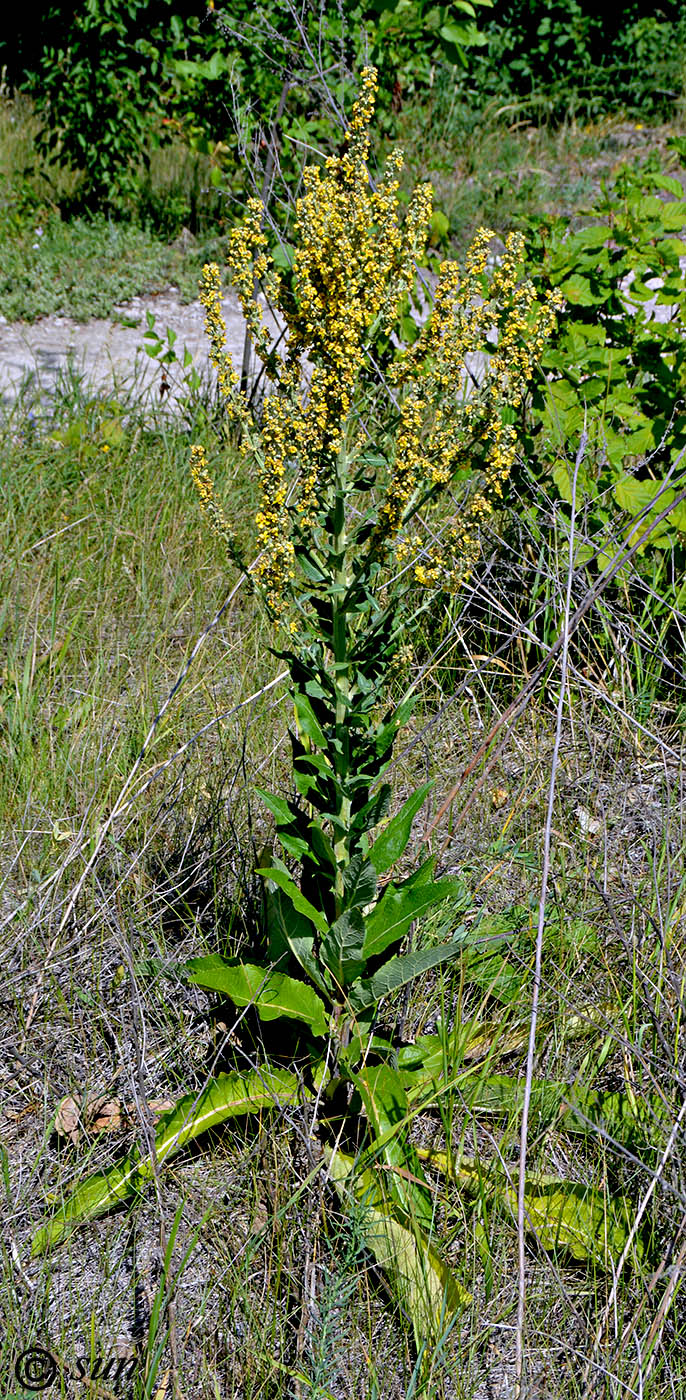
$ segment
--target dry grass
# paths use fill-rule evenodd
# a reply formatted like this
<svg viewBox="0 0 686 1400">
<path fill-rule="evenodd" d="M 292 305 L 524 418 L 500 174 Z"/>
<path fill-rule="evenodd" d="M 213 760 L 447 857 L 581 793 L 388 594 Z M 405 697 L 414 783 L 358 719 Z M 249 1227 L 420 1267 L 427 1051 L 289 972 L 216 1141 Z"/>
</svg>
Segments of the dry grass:
<svg viewBox="0 0 686 1400">
<path fill-rule="evenodd" d="M 184 956 L 238 943 L 245 934 L 255 850 L 266 830 L 250 796 L 255 780 L 278 788 L 287 781 L 284 695 L 279 687 L 230 714 L 278 672 L 266 635 L 242 594 L 210 632 L 155 736 L 127 805 L 104 839 L 84 882 L 73 919 L 59 925 L 153 717 L 229 587 L 223 563 L 212 547 L 199 547 L 199 527 L 185 475 L 187 436 L 172 426 L 149 430 L 125 419 L 117 447 L 103 455 L 94 430 L 79 457 L 15 418 L 5 436 L 2 731 L 5 944 L 3 1177 L 7 1200 L 0 1293 L 9 1394 L 17 1351 L 47 1338 L 60 1363 L 62 1395 L 82 1394 L 78 1357 L 129 1357 L 135 1370 L 131 1394 L 221 1397 L 446 1395 L 481 1400 L 512 1395 L 517 1236 L 507 1209 L 434 1178 L 443 1248 L 474 1298 L 427 1371 L 418 1372 L 409 1330 L 365 1255 L 359 1226 L 323 1187 L 319 1160 L 309 1141 L 306 1105 L 224 1130 L 178 1158 L 143 1200 L 82 1229 L 44 1261 L 29 1258 L 31 1230 L 84 1175 L 145 1136 L 154 1105 L 202 1085 L 216 1068 L 263 1054 L 258 1024 L 234 1019 L 172 971 Z M 686 966 L 682 734 L 672 707 L 656 702 L 639 729 L 597 646 L 592 664 L 574 652 L 553 821 L 552 878 L 545 937 L 536 1075 L 646 1099 L 654 1108 L 639 1128 L 592 1122 L 582 1135 L 557 1118 L 533 1117 L 529 1166 L 627 1197 L 635 1214 L 651 1183 L 684 1095 L 683 1019 Z M 463 879 L 469 909 L 508 933 L 498 986 L 473 952 L 452 973 L 427 979 L 383 1013 L 389 1030 L 401 1020 L 406 1040 L 443 1024 L 483 1028 L 442 1108 L 417 1117 L 416 1141 L 464 1152 L 517 1173 L 519 1111 L 475 1112 L 463 1090 L 487 1072 L 521 1075 L 526 1053 L 535 917 L 553 730 L 554 686 L 506 730 L 491 769 L 474 768 L 433 837 L 443 865 Z M 661 1330 L 660 1308 L 682 1245 L 685 1195 L 683 1134 L 671 1151 L 645 1216 L 646 1253 L 624 1271 L 610 1315 L 603 1321 L 612 1281 L 607 1272 L 528 1245 L 525 1347 L 532 1397 L 581 1397 L 583 1371 L 600 1323 L 593 1395 L 663 1397 L 683 1394 L 683 1298 L 677 1286 Z M 395 766 L 399 791 L 435 775 L 435 812 L 524 677 L 521 648 L 499 636 L 500 666 L 480 650 L 486 604 L 496 618 L 522 560 L 506 555 L 484 575 L 459 623 L 452 657 L 427 673 L 424 707 Z M 117 1106 L 111 1129 L 58 1136 L 55 1115 L 67 1095 L 82 1105 L 99 1095 Z M 229 456 L 223 482 L 239 519 L 251 510 L 248 488 L 233 479 Z M 551 555 L 548 583 L 552 611 L 562 583 Z M 437 639 L 430 633 L 416 645 L 425 660 Z M 451 615 L 432 624 L 445 635 L 457 620 Z M 214 719 L 177 761 L 172 755 Z"/>
</svg>

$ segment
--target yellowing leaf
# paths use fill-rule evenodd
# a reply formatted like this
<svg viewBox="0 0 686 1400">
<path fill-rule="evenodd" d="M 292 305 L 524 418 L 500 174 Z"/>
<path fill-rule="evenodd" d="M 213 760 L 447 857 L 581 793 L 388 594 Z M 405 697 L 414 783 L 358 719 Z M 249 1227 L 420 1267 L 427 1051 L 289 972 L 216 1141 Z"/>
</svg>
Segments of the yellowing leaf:
<svg viewBox="0 0 686 1400">
<path fill-rule="evenodd" d="M 426 1240 L 415 1230 L 408 1229 L 395 1218 L 383 1195 L 375 1174 L 370 1171 L 357 1171 L 354 1159 L 343 1152 L 324 1148 L 330 1176 L 342 1200 L 353 1199 L 361 1210 L 361 1228 L 364 1240 L 379 1267 L 387 1274 L 400 1303 L 411 1320 L 418 1347 L 424 1345 L 427 1340 L 436 1341 L 446 1329 L 454 1315 L 471 1301 L 471 1296 L 455 1279 Z"/>
</svg>

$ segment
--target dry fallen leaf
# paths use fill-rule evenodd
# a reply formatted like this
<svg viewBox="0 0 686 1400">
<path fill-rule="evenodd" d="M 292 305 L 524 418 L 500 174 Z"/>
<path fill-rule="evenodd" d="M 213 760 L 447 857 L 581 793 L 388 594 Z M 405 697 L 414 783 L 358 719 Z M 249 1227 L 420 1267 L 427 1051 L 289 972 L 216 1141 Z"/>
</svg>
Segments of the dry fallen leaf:
<svg viewBox="0 0 686 1400">
<path fill-rule="evenodd" d="M 581 833 L 585 838 L 590 838 L 596 835 L 601 829 L 601 822 L 596 818 L 585 808 L 581 806 L 577 806 L 576 813 Z"/>
<path fill-rule="evenodd" d="M 87 1097 L 84 1113 L 85 1125 L 89 1132 L 117 1131 L 122 1127 L 121 1105 L 118 1100 L 108 1100 L 102 1096 Z"/>
<path fill-rule="evenodd" d="M 59 1103 L 55 1119 L 55 1130 L 59 1136 L 66 1137 L 71 1141 L 73 1145 L 77 1145 L 79 1140 L 80 1109 L 73 1096 L 67 1096 Z"/>
</svg>

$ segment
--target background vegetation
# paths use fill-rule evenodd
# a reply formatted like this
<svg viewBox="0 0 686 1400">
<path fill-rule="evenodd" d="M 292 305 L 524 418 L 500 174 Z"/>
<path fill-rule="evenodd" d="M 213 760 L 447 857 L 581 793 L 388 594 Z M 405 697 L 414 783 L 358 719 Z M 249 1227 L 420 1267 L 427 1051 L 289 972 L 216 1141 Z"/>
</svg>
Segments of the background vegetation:
<svg viewBox="0 0 686 1400">
<path fill-rule="evenodd" d="M 234 1061 L 283 1051 L 264 1025 L 166 971 L 204 953 L 249 947 L 258 868 L 273 837 L 254 786 L 288 796 L 287 691 L 252 599 L 231 587 L 220 551 L 204 542 L 187 468 L 189 444 L 203 437 L 223 504 L 247 538 L 256 502 L 211 392 L 189 391 L 183 415 L 144 412 L 135 395 L 98 394 L 68 374 L 48 404 L 28 392 L 3 407 L 0 479 L 0 787 L 3 938 L 7 940 L 2 1049 L 8 1074 L 1 1160 L 8 1224 L 2 1243 L 3 1379 L 8 1395 L 26 1395 L 13 1371 L 20 1349 L 48 1341 L 62 1367 L 53 1393 L 79 1394 L 77 1357 L 132 1357 L 134 1396 L 512 1396 L 518 1238 L 511 1190 L 516 1181 L 545 836 L 552 842 L 528 1161 L 541 1204 L 526 1237 L 526 1394 L 550 1397 L 678 1396 L 684 1392 L 684 1026 L 686 974 L 684 879 L 684 435 L 685 21 L 681 5 L 525 3 L 436 7 L 423 3 L 330 6 L 326 11 L 236 3 L 226 15 L 173 1 L 89 0 L 77 9 L 50 4 L 0 42 L 0 314 L 12 322 L 48 314 L 105 315 L 128 297 L 172 284 L 190 302 L 205 257 L 222 258 L 247 194 L 269 189 L 270 245 L 287 248 L 304 150 L 335 150 L 366 53 L 382 71 L 376 162 L 397 142 L 408 151 L 407 185 L 429 177 L 437 190 L 430 263 L 465 249 L 477 224 L 525 231 L 533 280 L 562 291 L 567 307 L 517 424 L 522 448 L 508 499 L 484 529 L 481 564 L 464 596 L 441 599 L 413 637 L 396 685 L 423 667 L 420 703 L 392 774 L 401 797 L 434 778 L 431 815 L 413 834 L 406 870 L 418 863 L 424 837 L 461 894 L 414 933 L 427 945 L 475 923 L 501 940 L 391 999 L 380 1030 L 419 1062 L 430 1036 L 450 1087 L 441 1111 L 412 1121 L 413 1146 L 451 1154 L 447 1175 L 425 1157 L 444 1256 L 472 1300 L 431 1358 L 419 1357 L 409 1315 L 390 1300 L 360 1214 L 323 1189 L 310 1154 L 306 1104 L 265 1116 L 263 1132 L 229 1124 L 200 1155 L 187 1148 L 133 1209 L 89 1226 L 46 1260 L 29 1259 L 30 1235 L 86 1176 L 148 1140 L 159 1110 Z M 550 1235 L 548 1211 L 562 1177 L 601 1211 L 592 1227 Z M 572 617 L 561 754 L 553 756 L 566 590 Z M 400 332 L 412 336 L 410 298 Z"/>
</svg>

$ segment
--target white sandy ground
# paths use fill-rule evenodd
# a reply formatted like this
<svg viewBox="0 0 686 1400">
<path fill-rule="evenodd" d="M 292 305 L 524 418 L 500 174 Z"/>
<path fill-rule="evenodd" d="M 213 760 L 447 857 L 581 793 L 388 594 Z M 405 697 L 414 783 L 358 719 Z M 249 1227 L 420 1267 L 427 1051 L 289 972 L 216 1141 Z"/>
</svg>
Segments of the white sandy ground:
<svg viewBox="0 0 686 1400">
<path fill-rule="evenodd" d="M 83 377 L 84 385 L 99 390 L 135 388 L 137 397 L 159 401 L 163 367 L 145 352 L 146 311 L 154 315 L 156 331 L 165 342 L 168 328 L 176 333 L 175 352 L 182 363 L 185 349 L 189 351 L 195 371 L 206 376 L 208 346 L 203 327 L 205 312 L 199 302 L 183 305 L 176 290 L 171 289 L 162 293 L 138 297 L 115 309 L 114 318 L 79 322 L 63 316 L 47 316 L 33 323 L 0 321 L 0 401 L 7 407 L 17 398 L 23 384 L 31 381 L 35 397 L 51 399 L 59 378 L 69 369 Z M 237 299 L 230 293 L 224 301 L 228 348 L 239 369 L 242 361 L 245 325 Z M 178 363 L 167 368 L 170 389 L 164 400 L 173 405 L 184 393 L 184 371 Z M 136 325 L 120 323 L 136 321 Z"/>
</svg>

